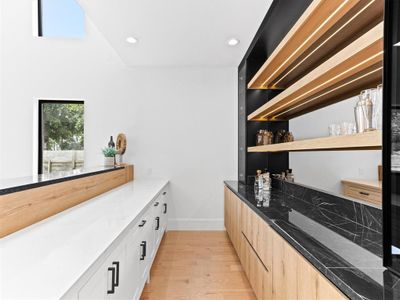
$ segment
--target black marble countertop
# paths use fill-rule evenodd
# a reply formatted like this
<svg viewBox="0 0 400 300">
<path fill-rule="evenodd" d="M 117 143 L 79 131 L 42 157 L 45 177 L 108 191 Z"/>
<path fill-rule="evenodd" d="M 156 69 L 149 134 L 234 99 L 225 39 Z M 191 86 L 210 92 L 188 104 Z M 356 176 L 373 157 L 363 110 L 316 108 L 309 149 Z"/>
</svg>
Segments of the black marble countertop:
<svg viewBox="0 0 400 300">
<path fill-rule="evenodd" d="M 106 172 L 122 169 L 124 167 L 94 167 L 88 168 L 77 169 L 69 171 L 56 172 L 48 174 L 9 179 L 0 180 L 0 195 L 3 195 L 16 192 L 38 187 L 52 184 L 84 177 L 95 175 Z"/>
<path fill-rule="evenodd" d="M 307 193 L 285 193 L 278 189 L 273 188 L 269 196 L 264 194 L 264 201 L 260 201 L 255 196 L 253 186 L 247 186 L 236 181 L 226 181 L 225 185 L 262 218 L 278 233 L 345 294 L 351 299 L 400 299 L 400 279 L 384 268 L 382 260 L 382 235 L 380 230 L 373 227 L 369 227 L 351 220 L 347 216 L 345 211 L 342 216 L 338 207 L 330 210 L 328 206 L 334 206 L 333 199 L 328 203 L 322 202 L 314 203 L 307 198 Z"/>
</svg>

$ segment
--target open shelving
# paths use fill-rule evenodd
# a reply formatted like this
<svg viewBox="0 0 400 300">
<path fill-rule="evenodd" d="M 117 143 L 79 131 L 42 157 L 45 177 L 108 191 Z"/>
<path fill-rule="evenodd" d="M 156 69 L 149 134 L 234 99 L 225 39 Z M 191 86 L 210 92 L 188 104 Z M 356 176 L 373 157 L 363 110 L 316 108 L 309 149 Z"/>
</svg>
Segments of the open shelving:
<svg viewBox="0 0 400 300">
<path fill-rule="evenodd" d="M 366 30 L 374 26 L 383 20 L 383 0 L 314 0 L 302 15 L 247 85 L 249 89 L 285 89 L 311 69 L 320 64 L 328 57 L 338 49 L 343 48 L 343 45 L 356 38 Z"/>
<path fill-rule="evenodd" d="M 247 116 L 249 121 L 262 121 L 287 120 L 334 103 L 341 101 L 359 93 L 364 88 L 375 86 L 382 81 L 383 57 L 383 22 L 381 22 L 326 61 L 300 79 L 277 96 Z"/>
<path fill-rule="evenodd" d="M 382 148 L 382 132 L 378 130 L 368 132 L 351 135 L 332 136 L 310 139 L 299 140 L 291 142 L 267 145 L 248 147 L 248 152 L 283 152 L 287 151 L 291 152 L 298 151 L 323 151 L 346 150 L 378 150 Z"/>
</svg>

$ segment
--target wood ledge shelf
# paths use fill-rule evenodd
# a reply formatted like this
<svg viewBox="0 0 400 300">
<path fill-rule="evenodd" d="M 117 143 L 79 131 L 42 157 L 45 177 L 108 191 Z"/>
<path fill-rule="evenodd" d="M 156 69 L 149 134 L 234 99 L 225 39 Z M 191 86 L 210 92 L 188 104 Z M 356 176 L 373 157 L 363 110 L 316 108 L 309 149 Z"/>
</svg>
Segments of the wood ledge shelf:
<svg viewBox="0 0 400 300">
<path fill-rule="evenodd" d="M 383 0 L 314 0 L 280 43 L 248 84 L 248 89 L 285 89 L 298 79 L 316 66 L 320 64 L 334 53 L 339 45 L 343 45 L 355 39 L 369 29 L 383 20 L 383 9 L 384 5 Z"/>
<path fill-rule="evenodd" d="M 300 140 L 292 142 L 258 146 L 248 147 L 248 152 L 279 152 L 310 151 L 325 151 L 348 150 L 378 150 L 382 148 L 382 132 L 377 130 L 369 132 L 351 135 L 333 136 Z"/>
<path fill-rule="evenodd" d="M 383 58 L 383 21 L 373 28 L 292 85 L 252 113 L 248 117 L 248 121 L 264 121 L 287 120 L 346 99 L 357 94 L 363 89 L 373 87 L 382 82 Z"/>
</svg>

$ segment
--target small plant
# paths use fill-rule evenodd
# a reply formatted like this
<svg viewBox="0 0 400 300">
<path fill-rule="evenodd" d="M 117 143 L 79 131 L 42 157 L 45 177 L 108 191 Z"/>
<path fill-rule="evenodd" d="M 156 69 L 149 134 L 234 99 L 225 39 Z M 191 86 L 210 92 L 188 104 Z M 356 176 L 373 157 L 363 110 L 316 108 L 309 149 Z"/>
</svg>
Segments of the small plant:
<svg viewBox="0 0 400 300">
<path fill-rule="evenodd" d="M 119 152 L 116 149 L 108 147 L 104 148 L 103 147 L 102 151 L 105 157 L 115 157 L 115 155 Z"/>
</svg>

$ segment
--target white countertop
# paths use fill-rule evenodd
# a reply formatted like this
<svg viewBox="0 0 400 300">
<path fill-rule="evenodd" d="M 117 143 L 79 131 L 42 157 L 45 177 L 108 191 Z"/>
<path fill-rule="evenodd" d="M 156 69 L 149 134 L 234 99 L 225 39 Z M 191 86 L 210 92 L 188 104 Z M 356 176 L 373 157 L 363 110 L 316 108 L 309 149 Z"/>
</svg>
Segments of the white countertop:
<svg viewBox="0 0 400 300">
<path fill-rule="evenodd" d="M 0 299 L 60 299 L 64 294 L 101 255 L 121 233 L 143 210 L 155 197 L 161 189 L 169 182 L 165 180 L 135 180 L 131 182 L 56 215 L 6 237 L 0 239 Z"/>
</svg>

